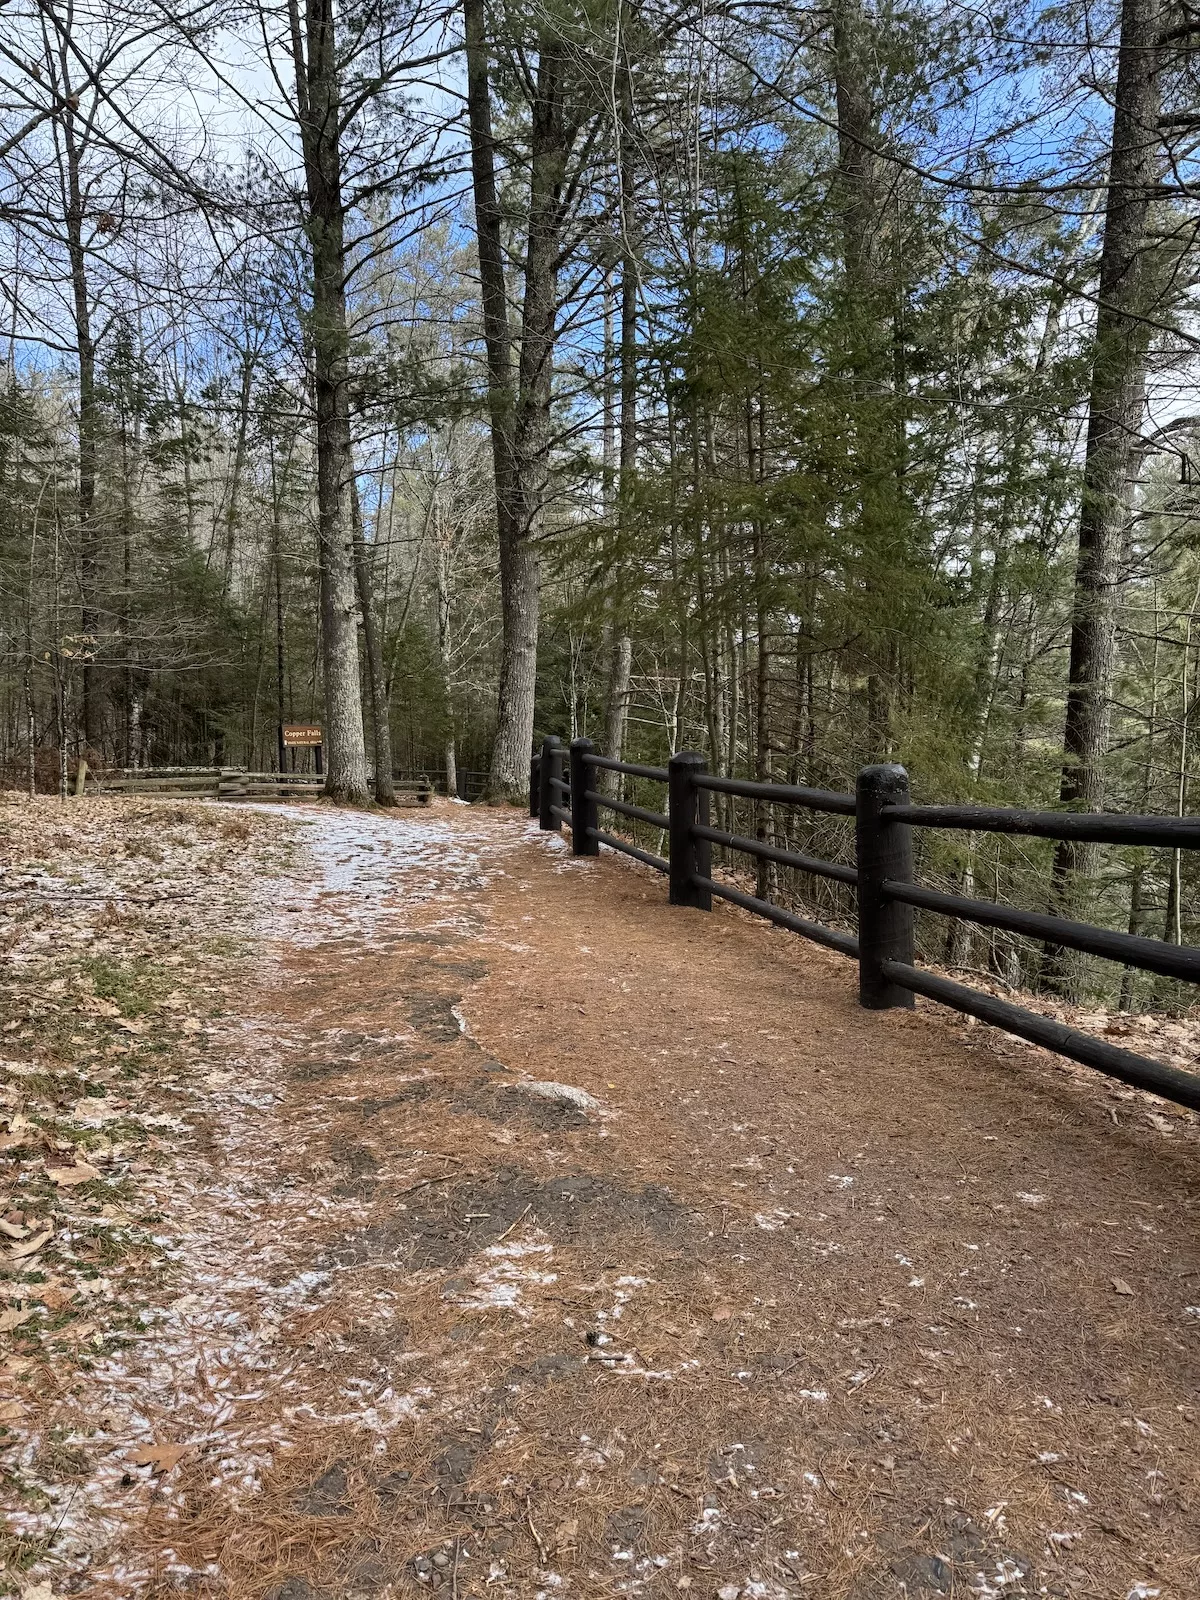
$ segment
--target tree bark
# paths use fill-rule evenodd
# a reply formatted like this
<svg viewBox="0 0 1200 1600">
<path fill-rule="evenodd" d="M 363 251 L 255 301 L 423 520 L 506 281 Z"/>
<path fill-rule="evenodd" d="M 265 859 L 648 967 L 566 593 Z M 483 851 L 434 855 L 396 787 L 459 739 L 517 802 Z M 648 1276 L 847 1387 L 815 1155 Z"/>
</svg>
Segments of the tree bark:
<svg viewBox="0 0 1200 1600">
<path fill-rule="evenodd" d="M 838 129 L 838 167 L 836 195 L 840 213 L 845 281 L 846 364 L 854 385 L 849 401 L 858 502 L 857 519 L 863 567 L 864 606 L 862 663 L 866 678 L 866 753 L 870 759 L 887 759 L 892 748 L 892 694 L 894 666 L 891 642 L 897 626 L 897 594 L 889 580 L 899 528 L 893 419 L 888 417 L 890 390 L 899 364 L 889 312 L 887 275 L 882 256 L 883 209 L 879 192 L 876 119 L 868 79 L 870 54 L 866 23 L 859 0 L 837 0 L 833 10 L 833 70 Z"/>
<path fill-rule="evenodd" d="M 358 610 L 351 536 L 346 513 L 352 465 L 348 386 L 349 348 L 345 294 L 346 269 L 339 133 L 339 88 L 335 44 L 335 14 L 332 0 L 306 0 L 305 39 L 301 38 L 297 0 L 289 0 L 299 119 L 306 177 L 308 211 L 305 221 L 312 256 L 313 288 L 311 328 L 316 421 L 322 668 L 325 705 L 325 793 L 332 799 L 362 805 L 369 801 L 358 653 Z"/>
<path fill-rule="evenodd" d="M 379 806 L 390 807 L 396 804 L 390 724 L 390 709 L 379 626 L 375 613 L 373 599 L 372 562 L 366 543 L 357 482 L 352 475 L 350 489 L 354 568 L 368 672 L 375 776 L 375 800 Z"/>
<path fill-rule="evenodd" d="M 82 180 L 82 151 L 77 125 L 77 96 L 72 92 L 65 45 L 61 62 L 63 144 L 66 166 L 66 200 L 65 215 L 75 337 L 78 361 L 78 496 L 81 658 L 80 731 L 87 751 L 98 751 L 102 738 L 96 659 L 99 613 L 97 590 L 100 564 L 99 532 L 95 517 L 98 417 L 95 389 L 95 344 L 91 326 L 91 311 L 84 232 L 84 204 Z"/>
<path fill-rule="evenodd" d="M 621 125 L 618 131 L 623 253 L 621 263 L 620 333 L 620 406 L 618 471 L 616 489 L 619 552 L 623 558 L 626 549 L 637 460 L 637 267 L 632 240 L 634 191 L 633 157 L 631 136 L 632 96 L 628 67 L 622 66 L 619 75 Z M 621 614 L 626 597 L 619 595 L 613 620 L 604 748 L 609 757 L 622 759 L 628 721 L 632 660 L 632 641 L 627 617 Z M 599 773 L 606 793 L 619 798 L 621 775 L 614 772 Z M 621 588 L 627 587 L 622 573 Z"/>
<path fill-rule="evenodd" d="M 494 478 L 502 605 L 502 658 L 497 731 L 488 790 L 497 799 L 518 788 L 517 767 L 524 768 L 532 751 L 532 688 L 529 692 L 528 736 L 516 750 L 523 728 L 512 726 L 511 705 L 514 693 L 521 694 L 529 671 L 525 660 L 530 644 L 527 596 L 531 581 L 536 593 L 537 570 L 522 571 L 522 540 L 517 509 L 515 451 L 515 394 L 502 235 L 503 219 L 497 194 L 484 0 L 463 0 L 467 72 L 467 96 L 482 317 L 487 364 L 489 416 Z M 536 609 L 532 645 L 536 673 Z"/>
<path fill-rule="evenodd" d="M 241 489 L 247 458 L 254 361 L 250 351 L 242 351 L 237 430 L 231 474 L 230 492 L 225 517 L 225 543 L 222 578 L 222 598 L 228 600 L 232 591 L 240 511 Z"/>
<path fill-rule="evenodd" d="M 493 798 L 525 798 L 533 735 L 540 594 L 538 544 L 543 528 L 551 429 L 551 392 L 557 313 L 557 279 L 562 226 L 561 194 L 570 142 L 564 115 L 565 50 L 548 30 L 541 35 L 531 112 L 530 174 L 519 354 L 515 377 L 509 339 L 500 209 L 497 201 L 484 0 L 464 0 L 469 124 L 496 493 L 501 595 L 502 637 L 497 726 L 488 785 Z"/>
<path fill-rule="evenodd" d="M 1142 315 L 1150 308 L 1150 270 L 1146 255 L 1148 214 L 1161 163 L 1161 138 L 1158 130 L 1161 0 L 1123 0 L 1115 103 L 1092 370 L 1074 598 L 1060 796 L 1062 804 L 1094 812 L 1103 806 L 1122 563 L 1141 443 L 1149 331 Z M 1050 897 L 1054 910 L 1081 911 L 1095 867 L 1097 846 L 1063 841 L 1055 850 Z M 1042 980 L 1053 990 L 1070 987 L 1066 953 L 1048 946 Z"/>
<path fill-rule="evenodd" d="M 452 797 L 458 795 L 457 757 L 453 715 L 452 690 L 452 598 L 449 579 L 450 540 L 439 516 L 435 529 L 437 630 L 439 657 L 446 700 L 447 730 L 444 746 L 445 777 L 447 794 Z"/>
</svg>

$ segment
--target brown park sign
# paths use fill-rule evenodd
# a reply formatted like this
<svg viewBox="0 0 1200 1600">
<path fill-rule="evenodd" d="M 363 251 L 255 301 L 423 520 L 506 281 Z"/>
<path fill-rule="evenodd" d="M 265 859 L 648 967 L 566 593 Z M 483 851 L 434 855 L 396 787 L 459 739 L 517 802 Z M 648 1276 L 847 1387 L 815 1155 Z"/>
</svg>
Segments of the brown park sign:
<svg viewBox="0 0 1200 1600">
<path fill-rule="evenodd" d="M 321 726 L 296 724 L 284 724 L 282 730 L 284 748 L 321 746 L 323 742 Z"/>
</svg>

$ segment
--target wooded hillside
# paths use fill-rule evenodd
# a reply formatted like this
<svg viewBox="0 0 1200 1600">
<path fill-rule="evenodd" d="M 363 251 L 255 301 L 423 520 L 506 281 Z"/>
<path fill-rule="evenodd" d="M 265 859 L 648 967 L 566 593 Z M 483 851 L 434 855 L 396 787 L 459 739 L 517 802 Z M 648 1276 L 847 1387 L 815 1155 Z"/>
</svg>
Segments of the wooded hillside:
<svg viewBox="0 0 1200 1600">
<path fill-rule="evenodd" d="M 4 297 L 0 387 L 0 766 L 8 786 L 66 790 L 78 766 L 279 765 L 283 721 L 320 723 L 333 798 L 388 802 L 392 772 L 424 772 L 469 797 L 521 793 L 535 736 L 586 733 L 606 752 L 645 762 L 697 747 L 719 772 L 845 788 L 864 761 L 902 760 L 920 797 L 1180 814 L 1191 808 L 1200 657 L 1195 471 L 1197 14 L 1161 0 L 1056 7 L 575 0 L 472 0 L 436 9 L 400 3 L 10 0 L 0 13 L 0 243 Z M 962 838 L 929 862 L 931 875 L 1185 942 L 1197 938 L 1193 869 L 1178 856 Z M 958 927 L 941 956 L 1019 980 L 1032 970 L 1010 939 L 974 947 Z"/>
</svg>

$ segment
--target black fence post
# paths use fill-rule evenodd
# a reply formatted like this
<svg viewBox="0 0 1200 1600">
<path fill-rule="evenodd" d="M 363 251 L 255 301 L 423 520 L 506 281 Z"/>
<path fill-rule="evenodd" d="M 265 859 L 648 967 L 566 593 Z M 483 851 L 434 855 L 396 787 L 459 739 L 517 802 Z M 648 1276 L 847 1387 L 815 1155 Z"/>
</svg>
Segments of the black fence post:
<svg viewBox="0 0 1200 1600">
<path fill-rule="evenodd" d="M 914 922 L 912 906 L 886 898 L 881 891 L 883 881 L 913 882 L 912 834 L 909 824 L 889 821 L 882 813 L 886 805 L 909 805 L 909 782 L 906 770 L 896 763 L 868 766 L 859 772 L 856 787 L 856 855 L 859 920 L 859 1004 L 868 1009 L 913 1008 L 913 993 L 887 980 L 880 967 L 889 960 L 911 965 L 914 959 Z"/>
<path fill-rule="evenodd" d="M 669 899 L 671 904 L 711 910 L 711 891 L 695 880 L 711 877 L 711 850 L 709 841 L 697 838 L 693 830 L 695 824 L 708 824 L 708 791 L 699 788 L 693 780 L 707 770 L 704 757 L 700 753 L 684 751 L 671 756 L 668 766 L 669 860 Z"/>
<path fill-rule="evenodd" d="M 561 805 L 561 792 L 554 784 L 554 780 L 562 781 L 562 751 L 558 736 L 546 736 L 543 742 L 540 763 L 539 825 L 542 831 L 559 831 L 561 826 L 559 819 L 554 814 L 553 807 Z"/>
<path fill-rule="evenodd" d="M 569 746 L 570 800 L 572 839 L 572 852 L 574 856 L 598 856 L 599 843 L 594 834 L 599 825 L 597 801 L 586 798 L 588 789 L 594 787 L 596 769 L 589 766 L 585 759 L 593 750 L 593 743 L 585 738 L 576 738 Z"/>
<path fill-rule="evenodd" d="M 529 816 L 538 818 L 540 811 L 540 769 L 541 761 L 540 754 L 536 753 L 531 756 L 529 791 Z"/>
</svg>

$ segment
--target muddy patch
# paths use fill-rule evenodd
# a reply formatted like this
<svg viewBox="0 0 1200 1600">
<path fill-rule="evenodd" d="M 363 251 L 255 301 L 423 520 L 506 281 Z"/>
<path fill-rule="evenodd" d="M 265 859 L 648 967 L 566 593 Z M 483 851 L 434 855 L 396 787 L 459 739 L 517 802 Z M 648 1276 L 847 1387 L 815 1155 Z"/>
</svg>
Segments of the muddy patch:
<svg viewBox="0 0 1200 1600">
<path fill-rule="evenodd" d="M 548 1133 L 571 1132 L 587 1128 L 591 1121 L 586 1111 L 570 1100 L 533 1094 L 522 1081 L 504 1082 L 502 1075 L 508 1070 L 498 1063 L 484 1062 L 484 1070 L 489 1076 L 478 1077 L 464 1085 L 447 1108 L 459 1114 L 472 1114 L 500 1124 L 518 1122 L 524 1127 Z"/>
<path fill-rule="evenodd" d="M 317 1478 L 296 1496 L 296 1511 L 303 1516 L 322 1517 L 339 1517 L 348 1515 L 352 1509 L 349 1492 L 348 1468 L 346 1462 L 338 1461 L 333 1463 Z"/>
<path fill-rule="evenodd" d="M 909 1597 L 995 1594 L 1013 1600 L 1038 1594 L 1067 1594 L 1067 1590 L 1040 1587 L 1033 1563 L 1023 1555 L 1012 1550 L 965 1515 L 938 1507 L 922 1519 L 920 1545 L 902 1551 L 891 1559 L 885 1571 L 872 1574 L 861 1590 L 862 1600 L 872 1600 L 896 1593 Z M 1003 1505 L 996 1512 L 997 1526 L 1003 1530 Z"/>
<path fill-rule="evenodd" d="M 370 1199 L 378 1187 L 376 1176 L 382 1164 L 377 1154 L 365 1145 L 346 1139 L 335 1139 L 331 1146 L 331 1157 L 343 1173 L 334 1186 L 333 1192 L 340 1198 Z"/>
<path fill-rule="evenodd" d="M 372 1039 L 353 1035 L 339 1037 L 332 1051 L 306 1055 L 288 1064 L 287 1075 L 292 1082 L 299 1084 L 319 1084 L 336 1078 L 371 1070 L 392 1072 L 401 1075 L 412 1072 L 432 1058 L 431 1052 L 407 1045 L 391 1036 Z"/>
<path fill-rule="evenodd" d="M 542 1228 L 552 1242 L 577 1245 L 605 1252 L 613 1235 L 653 1234 L 659 1242 L 694 1232 L 688 1213 L 669 1192 L 657 1186 L 630 1188 L 605 1178 L 577 1172 L 547 1181 L 523 1169 L 509 1167 L 482 1181 L 431 1187 L 389 1217 L 349 1235 L 328 1254 L 323 1265 L 401 1264 L 418 1269 L 459 1267 L 476 1252 L 503 1239 L 519 1223 Z"/>
<path fill-rule="evenodd" d="M 435 960 L 435 967 L 438 972 L 447 974 L 467 983 L 476 982 L 487 976 L 490 970 L 488 962 L 478 959 L 464 959 L 460 960 Z"/>
<path fill-rule="evenodd" d="M 447 1044 L 456 1042 L 464 1034 L 455 1010 L 461 1002 L 461 994 L 447 995 L 420 993 L 406 997 L 405 1003 L 408 1019 L 418 1035 L 432 1043 Z"/>
</svg>

